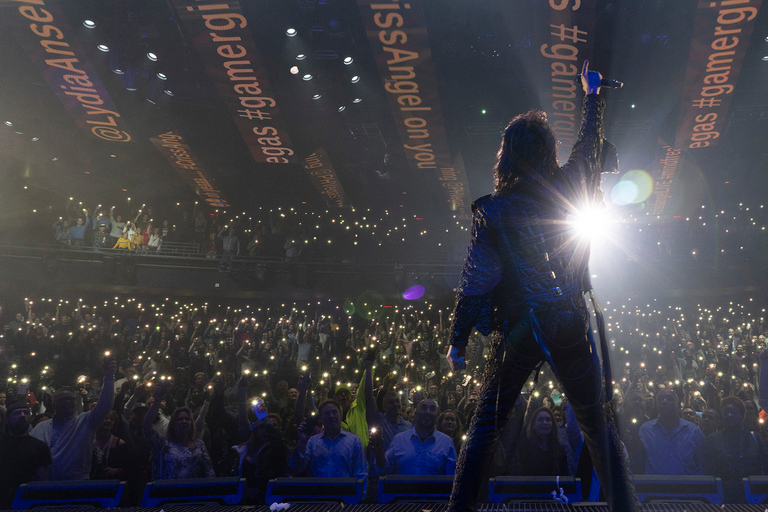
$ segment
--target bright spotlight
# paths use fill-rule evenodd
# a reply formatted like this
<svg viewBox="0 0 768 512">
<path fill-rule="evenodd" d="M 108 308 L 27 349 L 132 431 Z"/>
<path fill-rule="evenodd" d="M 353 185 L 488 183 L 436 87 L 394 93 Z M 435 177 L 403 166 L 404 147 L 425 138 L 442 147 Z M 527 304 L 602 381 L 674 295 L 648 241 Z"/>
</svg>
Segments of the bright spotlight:
<svg viewBox="0 0 768 512">
<path fill-rule="evenodd" d="M 360 80 L 360 76 L 356 75 L 352 77 L 351 80 L 352 83 L 358 83 Z"/>
<path fill-rule="evenodd" d="M 289 37 L 293 37 L 297 35 L 297 32 L 295 28 L 288 28 L 286 31 L 286 35 Z"/>
<path fill-rule="evenodd" d="M 298 66 L 292 66 L 290 69 L 290 73 L 294 75 L 298 74 L 299 73 L 299 69 Z"/>
<path fill-rule="evenodd" d="M 303 76 L 303 80 L 306 81 L 308 81 L 312 79 L 314 77 L 310 74 L 306 74 Z"/>
<path fill-rule="evenodd" d="M 347 108 L 343 105 L 339 107 L 338 108 L 338 112 L 341 112 L 345 110 Z"/>
<path fill-rule="evenodd" d="M 351 65 L 349 64 L 353 63 L 353 58 L 350 56 L 348 56 L 343 59 L 343 63 L 346 65 Z"/>
<path fill-rule="evenodd" d="M 296 56 L 296 60 L 301 60 L 299 61 L 306 59 L 306 55 L 304 54 L 299 54 Z"/>
<path fill-rule="evenodd" d="M 167 75 L 161 72 L 159 72 L 155 75 L 160 79 L 163 80 L 167 80 Z"/>
<path fill-rule="evenodd" d="M 99 44 L 98 46 L 97 44 L 97 49 L 102 52 L 109 52 L 109 48 L 107 45 L 103 44 Z"/>
<path fill-rule="evenodd" d="M 147 55 L 147 57 L 149 60 L 154 62 L 158 60 L 158 58 L 156 54 L 152 52 L 148 52 Z"/>
<path fill-rule="evenodd" d="M 363 100 L 360 98 L 355 98 L 352 102 L 356 104 L 361 102 Z"/>
<path fill-rule="evenodd" d="M 83 24 L 85 27 L 90 29 L 95 28 L 96 25 L 94 21 L 87 19 L 83 21 Z"/>
<path fill-rule="evenodd" d="M 317 94 L 313 95 L 313 100 L 318 100 L 322 97 L 321 94 Z"/>
<path fill-rule="evenodd" d="M 566 219 L 576 233 L 581 236 L 594 238 L 604 233 L 606 225 L 604 210 L 591 207 L 588 207 L 574 214 L 569 214 Z"/>
</svg>

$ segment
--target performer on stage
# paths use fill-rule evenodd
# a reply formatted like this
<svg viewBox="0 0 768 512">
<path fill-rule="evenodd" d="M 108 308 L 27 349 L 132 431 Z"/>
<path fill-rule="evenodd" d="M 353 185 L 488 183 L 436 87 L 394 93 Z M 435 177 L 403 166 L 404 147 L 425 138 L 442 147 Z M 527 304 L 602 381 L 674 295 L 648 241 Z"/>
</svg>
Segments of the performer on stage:
<svg viewBox="0 0 768 512">
<path fill-rule="evenodd" d="M 611 511 L 637 511 L 637 500 L 612 416 L 607 409 L 598 357 L 589 329 L 589 315 L 583 296 L 590 289 L 588 272 L 589 242 L 575 235 L 565 217 L 601 203 L 600 176 L 606 157 L 615 160 L 615 148 L 603 138 L 604 101 L 599 95 L 601 74 L 589 70 L 586 60 L 580 77 L 585 94 L 580 132 L 567 164 L 557 167 L 555 138 L 544 113 L 533 111 L 517 116 L 505 130 L 495 169 L 495 192 L 474 202 L 471 239 L 457 294 L 449 351 L 446 357 L 454 371 L 466 367 L 466 343 L 473 327 L 492 336 L 492 350 L 485 371 L 481 397 L 459 458 L 449 512 L 475 511 L 478 492 L 492 457 L 494 445 L 526 380 L 542 360 L 548 362 L 557 376 L 576 415 Z"/>
</svg>

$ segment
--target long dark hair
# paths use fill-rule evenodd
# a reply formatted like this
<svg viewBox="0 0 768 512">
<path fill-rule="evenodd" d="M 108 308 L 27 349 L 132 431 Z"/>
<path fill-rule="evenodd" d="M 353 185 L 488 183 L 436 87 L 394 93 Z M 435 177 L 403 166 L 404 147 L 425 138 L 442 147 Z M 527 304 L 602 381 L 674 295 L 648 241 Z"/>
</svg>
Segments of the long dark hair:
<svg viewBox="0 0 768 512">
<path fill-rule="evenodd" d="M 520 180 L 530 179 L 549 176 L 557 166 L 556 137 L 547 123 L 546 114 L 541 111 L 531 110 L 514 118 L 504 130 L 502 143 L 497 154 L 497 162 L 494 168 L 495 190 L 499 194 L 507 191 Z"/>
<path fill-rule="evenodd" d="M 555 420 L 554 415 L 550 409 L 546 407 L 540 407 L 533 412 L 527 426 L 526 433 L 528 441 L 527 446 L 531 445 L 536 436 L 534 426 L 537 418 L 539 414 L 548 414 L 552 422 L 552 428 L 547 438 L 547 452 L 551 455 L 551 459 L 553 474 L 558 474 L 559 470 L 559 463 L 561 454 L 564 450 L 558 438 L 558 428 Z"/>
<path fill-rule="evenodd" d="M 181 413 L 185 413 L 189 415 L 191 421 L 191 425 L 189 433 L 189 440 L 195 440 L 197 439 L 196 425 L 195 418 L 190 408 L 186 407 L 179 407 L 172 414 L 168 424 L 166 436 L 167 440 L 179 444 L 187 442 L 188 440 L 177 440 L 176 438 L 175 427 L 178 417 Z"/>
</svg>

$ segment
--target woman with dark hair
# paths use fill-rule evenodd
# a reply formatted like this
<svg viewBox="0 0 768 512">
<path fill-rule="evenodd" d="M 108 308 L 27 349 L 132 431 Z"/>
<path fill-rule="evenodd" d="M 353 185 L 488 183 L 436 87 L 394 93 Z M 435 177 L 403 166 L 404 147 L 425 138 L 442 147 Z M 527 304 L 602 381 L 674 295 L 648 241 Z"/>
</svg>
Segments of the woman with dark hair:
<svg viewBox="0 0 768 512">
<path fill-rule="evenodd" d="M 438 417 L 436 423 L 436 429 L 452 438 L 457 453 L 460 451 L 462 442 L 462 437 L 464 433 L 463 425 L 460 416 L 454 411 L 449 409 L 442 412 Z"/>
<path fill-rule="evenodd" d="M 288 469 L 289 451 L 281 432 L 269 421 L 255 423 L 249 440 L 233 448 L 239 453 L 239 476 L 246 479 L 244 503 L 254 503 L 263 504 L 269 481 L 275 478 L 288 476 Z"/>
<path fill-rule="evenodd" d="M 113 431 L 118 419 L 117 413 L 113 408 L 109 413 L 96 433 L 94 440 L 93 459 L 90 479 L 117 479 L 124 480 L 128 474 L 129 458 L 128 445 L 121 439 L 114 435 Z"/>
<path fill-rule="evenodd" d="M 153 422 L 158 412 L 161 403 L 164 399 L 168 388 L 166 383 L 162 382 L 154 389 L 154 400 L 143 421 L 143 428 L 144 436 L 151 448 L 153 457 L 152 468 L 153 479 L 169 479 L 215 477 L 211 461 L 203 441 L 198 439 L 194 420 L 191 410 L 185 407 L 177 408 L 171 416 L 166 435 L 162 436 L 153 427 Z"/>
<path fill-rule="evenodd" d="M 569 474 L 566 454 L 559 440 L 554 415 L 548 407 L 539 407 L 533 414 L 526 430 L 527 442 L 518 443 L 518 458 L 521 474 L 528 476 L 565 476 Z"/>
</svg>

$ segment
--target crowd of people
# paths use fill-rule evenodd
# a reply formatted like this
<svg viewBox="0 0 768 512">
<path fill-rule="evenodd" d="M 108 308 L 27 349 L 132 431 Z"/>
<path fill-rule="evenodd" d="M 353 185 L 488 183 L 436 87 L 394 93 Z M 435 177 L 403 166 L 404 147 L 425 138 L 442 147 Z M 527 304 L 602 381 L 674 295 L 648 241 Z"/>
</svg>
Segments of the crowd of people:
<svg viewBox="0 0 768 512">
<path fill-rule="evenodd" d="M 6 322 L 0 338 L 0 368 L 8 383 L 0 398 L 4 422 L 0 448 L 2 460 L 24 460 L 23 471 L 6 464 L 0 470 L 0 489 L 4 506 L 22 481 L 117 478 L 128 481 L 130 503 L 138 503 L 144 484 L 153 479 L 241 475 L 248 480 L 248 500 L 263 502 L 268 481 L 279 476 L 355 477 L 365 480 L 387 474 L 444 475 L 455 472 L 457 455 L 480 394 L 479 384 L 490 342 L 477 332 L 470 338 L 467 372 L 453 373 L 444 358 L 450 321 L 434 308 L 403 307 L 371 320 L 348 316 L 329 302 L 314 309 L 229 307 L 184 304 L 168 299 L 148 307 L 134 299 L 89 304 L 83 300 L 29 301 Z M 762 323 L 731 321 L 731 328 L 697 325 L 656 315 L 662 335 L 653 338 L 620 336 L 614 343 L 615 390 L 613 404 L 633 471 L 638 474 L 712 474 L 722 478 L 729 501 L 744 500 L 742 476 L 768 473 L 768 429 L 764 427 L 767 357 Z M 577 475 L 584 463 L 583 436 L 551 370 L 546 367 L 529 382 L 508 427 L 498 442 L 491 475 Z"/>
<path fill-rule="evenodd" d="M 380 214 L 353 210 L 336 212 L 293 209 L 260 210 L 240 215 L 222 211 L 209 211 L 197 204 L 178 203 L 157 208 L 151 205 L 133 205 L 129 202 L 117 206 L 88 208 L 72 200 L 66 205 L 64 213 L 52 220 L 50 240 L 64 246 L 124 249 L 146 252 L 162 251 L 162 241 L 195 244 L 200 255 L 212 258 L 224 256 L 278 257 L 310 259 L 336 257 L 351 260 L 367 251 L 384 247 L 397 248 L 399 254 L 412 254 L 416 257 L 439 258 L 445 261 L 461 262 L 465 256 L 466 227 L 459 221 L 445 229 L 427 229 L 422 218 L 405 219 L 387 211 Z M 691 264 L 707 264 L 725 256 L 730 265 L 761 257 L 768 243 L 768 212 L 760 205 L 750 207 L 739 203 L 728 209 L 702 208 L 697 216 L 657 219 L 612 211 L 601 228 L 612 242 L 606 250 L 612 256 L 632 260 L 652 258 L 668 261 L 685 261 Z"/>
</svg>

